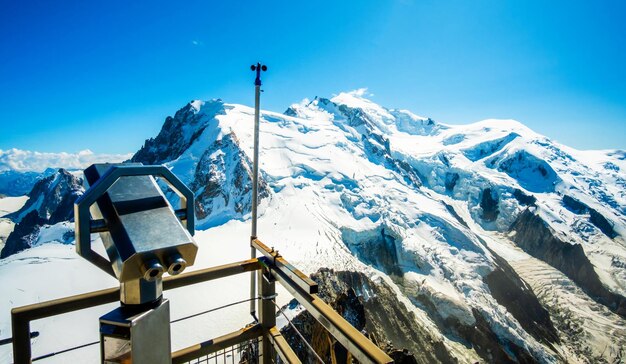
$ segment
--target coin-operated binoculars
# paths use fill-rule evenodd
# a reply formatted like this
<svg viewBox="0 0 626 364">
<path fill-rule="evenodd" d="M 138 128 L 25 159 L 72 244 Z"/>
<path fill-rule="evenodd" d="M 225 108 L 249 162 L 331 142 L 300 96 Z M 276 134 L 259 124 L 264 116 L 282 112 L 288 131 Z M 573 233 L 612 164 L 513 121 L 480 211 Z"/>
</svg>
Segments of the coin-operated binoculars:
<svg viewBox="0 0 626 364">
<path fill-rule="evenodd" d="M 169 301 L 162 296 L 162 276 L 165 272 L 175 276 L 194 263 L 198 247 L 192 237 L 194 233 L 193 193 L 165 166 L 144 166 L 140 164 L 95 164 L 85 169 L 84 174 L 90 187 L 75 203 L 76 243 L 77 253 L 92 263 L 119 280 L 121 306 L 100 318 L 101 357 L 102 363 L 117 363 L 152 364 L 171 363 L 171 350 Z M 180 209 L 173 209 L 156 183 L 154 176 L 161 177 L 180 198 Z M 107 259 L 92 249 L 90 235 L 95 232 L 99 233 L 106 251 Z"/>
</svg>

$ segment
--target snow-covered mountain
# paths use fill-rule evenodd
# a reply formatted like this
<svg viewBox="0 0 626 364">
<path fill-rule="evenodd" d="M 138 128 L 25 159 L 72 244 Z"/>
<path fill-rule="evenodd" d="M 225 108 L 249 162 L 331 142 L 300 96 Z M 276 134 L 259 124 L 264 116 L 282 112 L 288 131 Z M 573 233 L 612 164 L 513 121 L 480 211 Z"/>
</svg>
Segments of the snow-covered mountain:
<svg viewBox="0 0 626 364">
<path fill-rule="evenodd" d="M 8 237 L 0 253 L 0 258 L 5 258 L 40 243 L 51 241 L 73 242 L 73 208 L 74 202 L 84 191 L 82 180 L 63 169 L 59 170 L 51 175 L 38 181 L 28 195 L 28 199 L 20 209 L 5 216 L 16 224 Z"/>
<path fill-rule="evenodd" d="M 420 362 L 618 362 L 624 358 L 626 342 L 626 172 L 626 153 L 622 151 L 580 151 L 558 144 L 512 120 L 488 120 L 468 125 L 444 125 L 404 110 L 388 109 L 369 101 L 361 90 L 294 104 L 284 113 L 262 111 L 260 171 L 262 175 L 259 238 L 276 248 L 295 265 L 320 279 L 327 299 L 350 298 L 349 302 L 365 310 L 358 324 L 380 342 L 407 349 Z M 198 226 L 213 238 L 242 235 L 241 241 L 203 241 L 200 236 L 200 249 L 247 252 L 246 230 L 250 208 L 253 108 L 212 100 L 191 102 L 166 120 L 160 133 L 136 153 L 131 160 L 148 164 L 164 163 L 195 191 Z"/>
<path fill-rule="evenodd" d="M 580 152 L 555 143 L 513 120 L 490 120 L 463 126 L 442 125 L 404 110 L 386 109 L 364 98 L 361 91 L 294 104 L 283 114 L 263 112 L 261 167 L 263 180 L 270 189 L 262 203 L 263 218 L 277 224 L 261 236 L 272 236 L 272 243 L 311 272 L 323 267 L 338 270 L 370 271 L 372 275 L 381 274 L 443 334 L 443 344 L 456 351 L 454 337 L 474 344 L 474 354 L 485 359 L 499 351 L 500 359 L 552 361 L 590 347 L 595 356 L 617 350 L 623 342 L 626 286 L 624 231 L 625 226 L 624 153 L 617 151 Z M 210 227 L 232 218 L 245 218 L 250 206 L 241 199 L 249 193 L 253 109 L 214 100 L 206 102 L 193 101 L 166 122 L 158 137 L 148 141 L 132 160 L 147 163 L 165 163 L 195 190 L 198 198 L 196 208 L 202 227 Z M 579 299 L 592 299 L 594 310 L 601 306 L 601 316 L 580 318 L 581 323 L 610 316 L 617 334 L 596 347 L 593 340 L 569 346 L 570 336 L 551 319 L 561 307 L 552 301 L 562 298 L 555 292 L 539 298 L 525 281 L 547 273 L 562 275 L 581 290 Z M 502 345 L 481 350 L 476 341 L 476 322 L 488 322 L 481 335 L 494 335 Z M 528 261 L 544 265 L 523 275 L 514 266 Z M 585 332 L 587 336 L 594 337 L 599 332 Z M 275 211 L 290 210 L 284 215 Z"/>
<path fill-rule="evenodd" d="M 251 211 L 252 163 L 250 157 L 243 150 L 237 135 L 221 128 L 215 117 L 226 114 L 225 104 L 218 100 L 206 103 L 195 101 L 190 103 L 176 113 L 174 117 L 168 117 L 156 138 L 147 140 L 142 148 L 132 157 L 131 161 L 146 164 L 157 164 L 168 163 L 174 173 L 179 177 L 195 192 L 197 224 L 200 228 L 214 226 L 235 218 L 241 218 Z M 265 180 L 261 178 L 259 192 L 260 199 L 268 197 L 270 192 Z"/>
<path fill-rule="evenodd" d="M 33 151 L 22 150 L 14 148 L 7 150 L 0 150 L 0 197 L 5 196 L 13 197 L 27 195 L 38 181 L 53 174 L 60 168 L 72 171 L 81 171 L 85 168 L 94 163 L 102 163 L 106 162 L 110 163 L 121 162 L 130 158 L 133 154 L 96 154 L 89 150 L 84 150 L 77 153 L 48 153 Z"/>
</svg>

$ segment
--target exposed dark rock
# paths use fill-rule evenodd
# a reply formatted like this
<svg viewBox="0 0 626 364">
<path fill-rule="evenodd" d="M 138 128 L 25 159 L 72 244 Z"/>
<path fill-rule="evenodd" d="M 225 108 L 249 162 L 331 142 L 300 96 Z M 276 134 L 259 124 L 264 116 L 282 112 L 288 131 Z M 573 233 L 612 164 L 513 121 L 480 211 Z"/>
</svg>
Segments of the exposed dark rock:
<svg viewBox="0 0 626 364">
<path fill-rule="evenodd" d="M 593 224 L 601 231 L 610 238 L 614 238 L 619 235 L 614 231 L 612 223 L 607 220 L 604 216 L 594 209 L 589 208 L 590 220 L 592 224 Z"/>
<path fill-rule="evenodd" d="M 571 211 L 577 214 L 583 214 L 587 212 L 588 208 L 585 204 L 567 195 L 564 195 L 562 200 L 565 207 Z"/>
<path fill-rule="evenodd" d="M 482 216 L 481 216 L 484 221 L 491 222 L 496 220 L 499 214 L 498 202 L 498 198 L 497 193 L 490 188 L 486 188 L 483 192 L 481 198 L 480 206 L 482 210 Z M 495 193 L 495 198 L 493 197 Z"/>
<path fill-rule="evenodd" d="M 460 177 L 458 173 L 455 173 L 447 172 L 445 176 L 445 187 L 447 192 L 452 192 L 458 181 Z"/>
<path fill-rule="evenodd" d="M 405 349 L 406 350 L 394 350 L 390 352 L 389 351 L 389 355 L 393 360 L 395 364 L 418 364 L 417 360 L 415 358 L 409 351 Z"/>
<path fill-rule="evenodd" d="M 528 206 L 535 206 L 536 201 L 536 197 L 529 195 L 526 194 L 519 189 L 515 189 L 513 193 L 513 195 L 521 205 Z"/>
<path fill-rule="evenodd" d="M 331 102 L 333 101 L 328 101 L 336 106 L 339 111 L 346 117 L 349 126 L 356 128 L 363 126 L 369 130 L 373 129 L 375 124 L 370 119 L 368 115 L 358 108 L 353 108 L 346 105 L 337 105 Z M 320 97 L 320 102 L 326 99 L 321 98 Z"/>
<path fill-rule="evenodd" d="M 559 343 L 558 334 L 554 326 L 547 310 L 543 307 L 530 287 L 521 279 L 510 265 L 503 259 L 492 251 L 491 252 L 496 264 L 496 269 L 483 278 L 497 302 L 505 307 L 521 325 L 525 331 L 529 333 L 539 341 L 549 344 L 554 343 Z"/>
<path fill-rule="evenodd" d="M 395 158 L 391 155 L 390 139 L 376 132 L 377 128 L 375 124 L 365 112 L 358 108 L 353 108 L 346 105 L 338 105 L 327 99 L 323 98 L 317 98 L 318 103 L 327 107 L 331 105 L 344 117 L 350 127 L 354 128 L 360 132 L 366 154 L 371 162 L 382 165 L 398 173 L 407 183 L 416 187 L 420 187 L 423 185 L 422 180 L 418 172 L 406 161 Z M 431 126 L 435 123 L 429 119 Z M 343 128 L 342 124 L 338 126 Z M 295 111 L 291 110 L 292 114 Z"/>
<path fill-rule="evenodd" d="M 444 206 L 445 206 L 447 211 L 457 219 L 457 221 L 467 228 L 469 228 L 468 224 L 463 220 L 463 218 L 459 215 L 458 214 L 454 208 L 454 207 L 444 202 L 443 201 Z"/>
<path fill-rule="evenodd" d="M 562 241 L 556 237 L 544 221 L 537 215 L 527 209 L 518 218 L 511 228 L 514 233 L 512 240 L 525 251 L 531 255 L 549 264 L 562 272 L 584 290 L 591 298 L 604 305 L 621 316 L 626 317 L 626 298 L 610 291 L 603 285 L 590 261 L 586 256 L 581 245 L 577 244 L 570 244 Z"/>
<path fill-rule="evenodd" d="M 321 298 L 342 314 L 344 318 L 387 352 L 396 362 L 409 363 L 455 363 L 459 361 L 448 352 L 444 344 L 419 325 L 414 316 L 404 305 L 397 300 L 395 292 L 383 282 L 374 283 L 363 274 L 358 272 L 337 272 L 327 269 L 322 269 L 311 277 L 319 284 Z M 478 353 L 486 362 L 501 363 L 536 363 L 537 359 L 524 348 L 497 336 L 481 312 L 473 308 L 472 313 L 476 321 L 474 325 L 464 325 L 456 317 L 432 317 L 443 333 L 464 342 Z M 330 360 L 332 354 L 339 363 L 351 359 L 345 356 L 345 349 L 337 350 L 341 345 L 337 344 L 313 318 L 309 313 L 305 312 L 294 318 L 294 323 L 323 359 Z M 285 328 L 283 332 L 298 355 L 307 362 L 313 358 L 291 328 Z M 549 320 L 547 313 L 542 312 L 531 291 L 515 296 L 532 305 L 530 309 L 540 321 Z M 528 323 L 534 326 L 544 343 L 559 342 L 555 331 L 551 324 L 543 332 L 539 323 Z M 510 284 L 523 284 L 511 269 L 506 267 L 492 279 L 499 284 L 505 280 Z M 436 313 L 437 307 L 425 299 L 426 310 Z"/>
<path fill-rule="evenodd" d="M 297 117 L 298 115 L 296 111 L 295 111 L 293 107 L 288 107 L 284 113 L 285 115 L 293 117 Z"/>
<path fill-rule="evenodd" d="M 408 163 L 404 161 L 397 159 L 392 159 L 390 162 L 395 168 L 404 178 L 407 182 L 415 187 L 419 187 L 423 185 L 422 177 L 417 170 Z"/>
<path fill-rule="evenodd" d="M 33 210 L 22 218 L 21 222 L 17 224 L 12 232 L 7 238 L 5 245 L 0 253 L 0 258 L 4 258 L 30 248 L 34 240 L 42 225 L 45 224 L 45 220 L 39 217 L 37 211 Z"/>
<path fill-rule="evenodd" d="M 612 239 L 618 236 L 613 227 L 612 223 L 596 210 L 576 199 L 567 195 L 563 195 L 563 205 L 571 211 L 577 214 L 589 214 L 589 221 L 599 229 L 603 233 L 607 236 Z"/>
</svg>

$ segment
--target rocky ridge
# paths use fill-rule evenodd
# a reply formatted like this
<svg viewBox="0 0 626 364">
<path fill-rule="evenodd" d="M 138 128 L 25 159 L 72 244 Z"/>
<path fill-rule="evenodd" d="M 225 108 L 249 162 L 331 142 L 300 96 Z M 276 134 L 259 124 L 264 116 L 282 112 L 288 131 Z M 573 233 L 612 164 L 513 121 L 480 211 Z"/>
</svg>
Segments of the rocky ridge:
<svg viewBox="0 0 626 364">
<path fill-rule="evenodd" d="M 84 191 L 81 180 L 62 168 L 55 173 L 38 181 L 28 195 L 29 199 L 21 209 L 6 216 L 16 223 L 14 229 L 8 237 L 0 255 L 1 259 L 31 247 L 38 242 L 44 230 L 47 232 L 44 241 L 53 240 L 52 236 L 58 241 L 69 243 L 73 241 L 73 226 L 69 222 L 73 220 L 74 202 Z"/>
</svg>

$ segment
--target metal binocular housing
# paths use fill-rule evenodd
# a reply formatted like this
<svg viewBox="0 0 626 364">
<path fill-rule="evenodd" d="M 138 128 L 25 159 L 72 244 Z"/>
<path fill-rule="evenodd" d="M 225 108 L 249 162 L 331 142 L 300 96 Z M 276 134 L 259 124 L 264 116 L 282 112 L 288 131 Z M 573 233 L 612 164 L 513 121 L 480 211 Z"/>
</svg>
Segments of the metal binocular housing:
<svg viewBox="0 0 626 364">
<path fill-rule="evenodd" d="M 198 247 L 192 237 L 194 233 L 193 194 L 166 166 L 145 166 L 141 164 L 93 164 L 84 171 L 86 181 L 90 187 L 75 203 L 76 245 L 77 253 L 106 272 L 118 279 L 121 285 L 121 301 L 126 304 L 141 304 L 158 300 L 161 296 L 162 288 L 162 275 L 166 272 L 172 275 L 178 274 L 194 263 Z M 159 176 L 180 198 L 180 209 L 173 209 L 153 176 Z M 92 249 L 90 235 L 95 232 L 99 233 L 106 251 L 107 259 Z"/>
</svg>

